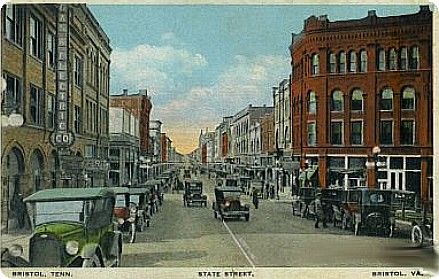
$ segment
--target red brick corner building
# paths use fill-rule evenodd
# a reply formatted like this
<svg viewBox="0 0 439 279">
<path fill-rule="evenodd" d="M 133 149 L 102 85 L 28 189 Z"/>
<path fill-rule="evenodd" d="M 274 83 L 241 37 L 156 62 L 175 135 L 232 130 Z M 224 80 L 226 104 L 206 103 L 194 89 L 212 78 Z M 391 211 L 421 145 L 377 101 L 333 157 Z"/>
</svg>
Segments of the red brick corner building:
<svg viewBox="0 0 439 279">
<path fill-rule="evenodd" d="M 299 34 L 293 34 L 291 50 L 292 81 L 292 119 L 293 159 L 301 162 L 302 172 L 317 169 L 313 182 L 322 187 L 333 185 L 349 187 L 359 185 L 416 191 L 424 202 L 432 196 L 432 117 L 432 13 L 427 6 L 421 6 L 418 13 L 398 16 L 378 17 L 374 11 L 370 11 L 367 17 L 361 19 L 331 22 L 324 16 L 312 16 L 305 20 L 303 31 Z M 377 170 L 370 164 L 378 158 L 380 162 Z M 372 151 L 377 145 L 380 150 L 379 155 Z"/>
</svg>

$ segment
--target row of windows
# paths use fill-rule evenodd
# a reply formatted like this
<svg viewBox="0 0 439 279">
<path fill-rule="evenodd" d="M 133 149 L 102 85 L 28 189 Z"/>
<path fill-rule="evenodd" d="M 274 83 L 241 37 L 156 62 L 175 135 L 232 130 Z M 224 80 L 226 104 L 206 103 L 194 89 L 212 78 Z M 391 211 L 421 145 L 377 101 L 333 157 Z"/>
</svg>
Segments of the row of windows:
<svg viewBox="0 0 439 279">
<path fill-rule="evenodd" d="M 416 106 L 416 96 L 414 88 L 410 87 L 406 87 L 402 92 L 401 105 L 401 110 L 415 110 Z M 392 111 L 394 107 L 394 97 L 393 91 L 390 87 L 386 87 L 381 91 L 380 96 L 380 101 L 379 106 L 380 110 L 385 111 Z M 330 102 L 330 108 L 331 112 L 342 112 L 344 109 L 344 97 L 343 92 L 339 90 L 335 90 L 331 95 Z M 352 93 L 350 97 L 350 106 L 351 111 L 363 111 L 364 107 L 364 102 L 363 91 L 359 89 L 355 89 Z M 310 91 L 308 95 L 308 114 L 315 114 L 317 111 L 317 99 L 316 92 Z"/>
<path fill-rule="evenodd" d="M 44 90 L 30 83 L 30 116 L 29 123 L 38 126 L 43 126 L 46 124 L 48 129 L 53 129 L 55 126 L 55 95 L 51 93 L 44 94 Z M 6 90 L 2 99 L 2 109 L 5 114 L 16 113 L 23 113 L 22 80 L 14 76 L 4 72 L 3 77 L 6 81 Z M 74 108 L 74 129 L 75 133 L 81 133 L 81 118 L 82 112 L 80 107 L 75 105 Z M 106 114 L 107 110 L 101 108 L 100 114 L 102 126 L 106 125 L 108 119 Z M 97 112 L 88 110 L 88 115 L 96 117 L 90 117 L 88 118 L 90 122 L 95 122 L 91 120 L 97 118 Z M 45 103 L 47 100 L 47 104 L 45 109 Z M 96 131 L 96 127 L 92 131 Z M 46 123 L 45 123 L 45 116 L 46 117 Z M 102 130 L 101 132 L 106 132 Z"/>
<path fill-rule="evenodd" d="M 56 54 L 55 36 L 53 32 L 48 31 L 46 35 L 46 46 L 44 43 L 44 30 L 42 21 L 33 15 L 31 15 L 29 21 L 29 51 L 32 56 L 40 60 L 43 60 L 45 47 L 47 47 L 47 63 L 50 68 L 55 68 Z M 25 21 L 23 9 L 14 5 L 6 5 L 6 15 L 4 23 L 5 29 L 5 37 L 10 41 L 21 47 L 23 46 L 23 24 Z M 109 76 L 107 64 L 103 63 L 101 70 L 99 67 L 99 61 L 97 57 L 96 50 L 92 50 L 89 55 L 87 73 L 87 81 L 93 86 L 101 85 L 101 94 L 108 94 L 109 86 L 108 76 Z M 83 74 L 84 64 L 83 59 L 76 54 L 73 61 L 74 83 L 77 86 L 82 87 L 83 83 Z M 101 76 L 99 76 L 99 71 L 101 71 Z"/>
<path fill-rule="evenodd" d="M 400 133 L 400 145 L 414 145 L 415 141 L 415 121 L 411 119 L 401 120 Z M 393 120 L 380 120 L 380 131 L 379 136 L 380 144 L 386 145 L 390 145 L 394 144 L 393 130 L 394 124 Z M 332 121 L 330 125 L 330 143 L 334 145 L 344 145 L 344 140 L 343 130 L 344 128 L 343 121 Z M 353 145 L 363 145 L 363 120 L 352 120 L 350 124 L 351 126 L 350 143 Z M 307 135 L 308 139 L 308 146 L 315 146 L 317 143 L 317 137 L 316 122 L 309 122 L 308 125 Z"/>
<path fill-rule="evenodd" d="M 399 51 L 395 48 L 390 48 L 387 52 L 383 49 L 377 49 L 377 71 L 394 70 L 414 70 L 419 68 L 419 49 L 416 45 L 411 47 L 402 47 Z M 345 50 L 338 53 L 329 52 L 328 59 L 327 69 L 329 73 L 363 72 L 367 72 L 368 68 L 368 54 L 366 50 L 360 50 L 360 52 L 350 51 L 346 54 Z M 320 74 L 320 63 L 319 54 L 313 54 L 311 57 L 311 75 L 315 76 Z"/>
</svg>

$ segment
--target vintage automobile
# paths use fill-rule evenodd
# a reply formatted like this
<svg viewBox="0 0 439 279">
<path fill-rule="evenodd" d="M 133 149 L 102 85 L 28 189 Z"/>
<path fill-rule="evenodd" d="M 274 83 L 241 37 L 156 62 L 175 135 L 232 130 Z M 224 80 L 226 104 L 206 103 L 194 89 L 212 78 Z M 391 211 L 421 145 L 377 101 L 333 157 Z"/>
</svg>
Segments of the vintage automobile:
<svg viewBox="0 0 439 279">
<path fill-rule="evenodd" d="M 343 212 L 342 223 L 342 228 L 346 230 L 349 226 L 354 231 L 355 235 L 359 235 L 363 231 L 381 233 L 385 235 L 389 235 L 391 227 L 391 204 L 392 194 L 390 190 L 383 190 L 365 187 L 353 187 L 346 190 L 345 197 L 341 204 Z"/>
<path fill-rule="evenodd" d="M 139 222 L 137 214 L 137 207 L 135 203 L 130 203 L 130 188 L 126 187 L 112 187 L 109 189 L 113 190 L 116 195 L 116 201 L 114 209 L 114 215 L 116 222 L 117 220 L 118 228 L 121 232 L 128 234 L 128 243 L 134 243 L 136 238 L 137 227 L 137 223 Z"/>
<path fill-rule="evenodd" d="M 23 247 L 16 245 L 2 251 L 2 266 L 60 267 L 96 267 L 117 266 L 121 265 L 122 245 L 122 234 L 115 228 L 112 217 L 115 201 L 115 193 L 107 188 L 95 188 L 58 188 L 41 190 L 24 199 L 27 206 L 33 233 L 30 239 L 28 260 L 23 258 Z"/>
<path fill-rule="evenodd" d="M 302 218 L 307 218 L 312 217 L 314 211 L 312 210 L 312 206 L 309 205 L 315 200 L 316 188 L 312 187 L 300 187 L 298 193 L 298 195 L 293 196 L 292 207 L 293 216 L 294 215 L 296 215 L 296 211 Z"/>
<path fill-rule="evenodd" d="M 191 180 L 189 181 L 185 181 L 185 192 L 183 195 L 183 202 L 184 206 L 188 206 L 197 203 L 206 207 L 207 207 L 207 196 L 203 194 L 203 186 L 201 181 L 195 180 Z"/>
<path fill-rule="evenodd" d="M 129 195 L 130 203 L 135 205 L 137 209 L 136 228 L 138 232 L 142 232 L 145 228 L 150 226 L 150 222 L 149 207 L 148 199 L 151 188 L 149 187 L 136 187 L 132 188 L 129 188 Z"/>
<path fill-rule="evenodd" d="M 220 217 L 223 221 L 227 218 L 239 218 L 244 217 L 246 221 L 249 221 L 250 215 L 250 206 L 247 204 L 242 204 L 240 199 L 241 191 L 240 187 L 222 186 L 224 187 L 215 187 L 215 202 L 213 202 L 212 207 L 214 211 L 214 217 L 216 218 Z"/>
<path fill-rule="evenodd" d="M 432 210 L 429 210 L 429 203 L 425 203 L 421 206 L 417 199 L 416 193 L 408 191 L 394 190 L 392 193 L 391 220 L 391 228 L 389 237 L 391 237 L 398 233 L 401 234 L 409 234 L 413 245 L 416 247 L 421 247 L 424 245 L 432 245 L 433 233 L 433 221 Z"/>
<path fill-rule="evenodd" d="M 332 188 L 327 188 L 321 189 L 321 200 L 324 212 L 327 222 L 333 222 L 334 227 L 341 223 L 342 219 L 343 211 L 341 207 L 341 203 L 345 198 L 345 191 L 340 187 L 336 187 Z"/>
</svg>

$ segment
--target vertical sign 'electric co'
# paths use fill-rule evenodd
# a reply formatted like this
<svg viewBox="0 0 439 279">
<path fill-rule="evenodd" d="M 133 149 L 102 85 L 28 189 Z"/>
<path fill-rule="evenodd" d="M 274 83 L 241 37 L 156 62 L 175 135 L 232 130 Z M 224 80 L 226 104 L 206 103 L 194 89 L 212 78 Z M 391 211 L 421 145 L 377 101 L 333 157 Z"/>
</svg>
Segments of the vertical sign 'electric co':
<svg viewBox="0 0 439 279">
<path fill-rule="evenodd" d="M 73 135 L 68 129 L 68 107 L 69 85 L 69 72 L 68 68 L 69 54 L 69 10 L 68 5 L 61 4 L 59 6 L 57 23 L 56 68 L 57 97 L 56 98 L 56 127 L 54 132 L 51 136 L 51 141 L 54 146 L 62 148 L 63 147 L 68 147 L 72 145 L 74 140 Z"/>
</svg>

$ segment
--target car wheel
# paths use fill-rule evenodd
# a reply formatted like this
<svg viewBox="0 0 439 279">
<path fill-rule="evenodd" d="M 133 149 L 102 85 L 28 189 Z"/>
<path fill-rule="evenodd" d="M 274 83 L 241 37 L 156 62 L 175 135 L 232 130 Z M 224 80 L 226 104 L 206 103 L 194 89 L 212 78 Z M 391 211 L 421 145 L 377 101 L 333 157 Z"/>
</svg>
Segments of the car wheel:
<svg viewBox="0 0 439 279">
<path fill-rule="evenodd" d="M 218 215 L 217 217 L 217 213 L 218 212 L 214 211 L 214 218 L 217 219 Z"/>
<path fill-rule="evenodd" d="M 135 224 L 133 223 L 131 223 L 129 229 L 129 243 L 134 243 L 135 241 L 136 235 L 136 231 Z"/>
<path fill-rule="evenodd" d="M 411 234 L 411 241 L 414 247 L 420 247 L 423 245 L 424 239 L 424 233 L 422 229 L 419 225 L 415 225 L 412 227 Z"/>
<path fill-rule="evenodd" d="M 99 258 L 95 253 L 93 256 L 94 257 L 84 259 L 83 262 L 82 267 L 102 267 L 101 262 Z"/>
</svg>

